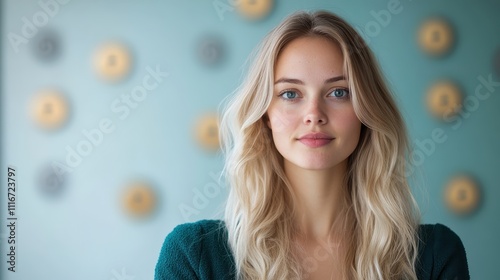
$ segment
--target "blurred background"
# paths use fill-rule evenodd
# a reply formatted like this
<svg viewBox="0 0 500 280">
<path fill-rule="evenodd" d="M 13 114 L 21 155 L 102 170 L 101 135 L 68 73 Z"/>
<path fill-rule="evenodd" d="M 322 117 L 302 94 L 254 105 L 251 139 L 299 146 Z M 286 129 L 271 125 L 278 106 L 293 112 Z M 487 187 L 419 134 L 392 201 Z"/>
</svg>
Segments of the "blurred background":
<svg viewBox="0 0 500 280">
<path fill-rule="evenodd" d="M 500 272 L 497 255 L 500 247 L 499 197 L 500 109 L 500 1 L 360 0 L 276 0 L 192 0 L 109 0 L 105 1 L 75 0 L 2 0 L 1 5 L 1 181 L 1 279 L 15 280 L 20 279 L 151 279 L 163 240 L 176 224 L 198 220 L 221 218 L 228 187 L 218 180 L 224 160 L 217 148 L 217 110 L 222 101 L 236 89 L 245 74 L 249 54 L 265 35 L 286 16 L 295 11 L 324 9 L 337 13 L 354 25 L 375 53 L 407 121 L 413 153 L 409 159 L 411 184 L 423 214 L 423 223 L 444 223 L 460 236 L 465 246 L 472 279 L 498 279 Z"/>
</svg>

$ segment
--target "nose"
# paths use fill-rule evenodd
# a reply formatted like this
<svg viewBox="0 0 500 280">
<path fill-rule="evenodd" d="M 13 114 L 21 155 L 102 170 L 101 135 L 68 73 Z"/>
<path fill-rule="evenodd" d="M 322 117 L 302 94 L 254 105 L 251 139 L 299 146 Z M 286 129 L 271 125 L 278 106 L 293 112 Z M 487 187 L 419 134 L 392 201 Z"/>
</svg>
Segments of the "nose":
<svg viewBox="0 0 500 280">
<path fill-rule="evenodd" d="M 328 119 L 320 101 L 316 100 L 312 100 L 308 105 L 306 109 L 306 112 L 304 116 L 304 123 L 307 125 L 323 125 L 327 123 Z"/>
</svg>

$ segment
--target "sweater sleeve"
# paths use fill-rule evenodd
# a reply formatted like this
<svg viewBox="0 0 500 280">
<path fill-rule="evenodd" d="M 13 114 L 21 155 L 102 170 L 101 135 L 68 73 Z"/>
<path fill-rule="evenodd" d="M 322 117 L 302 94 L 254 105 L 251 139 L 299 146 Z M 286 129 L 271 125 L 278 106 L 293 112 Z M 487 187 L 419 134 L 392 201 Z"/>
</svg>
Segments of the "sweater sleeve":
<svg viewBox="0 0 500 280">
<path fill-rule="evenodd" d="M 460 239 L 457 234 L 447 227 L 441 224 L 427 225 L 421 227 L 421 250 L 419 260 L 418 279 L 441 280 L 469 280 L 470 278 L 465 249 Z"/>
<path fill-rule="evenodd" d="M 172 232 L 168 234 L 163 244 L 155 270 L 155 280 L 194 280 L 198 279 L 197 271 L 199 266 L 200 258 L 201 242 L 200 238 L 201 229 L 199 225 L 193 224 L 182 224 L 177 226 L 176 226 Z"/>
</svg>

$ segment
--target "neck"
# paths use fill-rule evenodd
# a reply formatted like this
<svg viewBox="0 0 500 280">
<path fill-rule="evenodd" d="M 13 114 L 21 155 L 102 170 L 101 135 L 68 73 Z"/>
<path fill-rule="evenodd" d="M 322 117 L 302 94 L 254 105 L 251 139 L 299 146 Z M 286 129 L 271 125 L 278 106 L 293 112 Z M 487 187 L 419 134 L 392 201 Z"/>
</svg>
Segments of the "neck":
<svg viewBox="0 0 500 280">
<path fill-rule="evenodd" d="M 320 241 L 337 240 L 341 237 L 334 231 L 341 229 L 344 223 L 344 215 L 341 215 L 347 206 L 345 202 L 348 194 L 344 180 L 347 170 L 347 160 L 330 169 L 318 170 L 312 170 L 304 169 L 285 160 L 284 169 L 295 196 L 294 202 L 295 212 L 294 221 L 300 235 L 311 241 Z"/>
</svg>

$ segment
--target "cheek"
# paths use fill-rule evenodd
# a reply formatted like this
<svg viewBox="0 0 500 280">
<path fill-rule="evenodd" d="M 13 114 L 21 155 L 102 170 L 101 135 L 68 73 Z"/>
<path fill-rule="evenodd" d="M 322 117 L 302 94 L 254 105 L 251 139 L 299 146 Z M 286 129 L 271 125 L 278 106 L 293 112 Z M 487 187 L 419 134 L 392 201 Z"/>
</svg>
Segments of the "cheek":
<svg viewBox="0 0 500 280">
<path fill-rule="evenodd" d="M 337 128 L 338 130 L 343 132 L 344 135 L 357 139 L 359 138 L 359 136 L 361 128 L 361 123 L 357 117 L 353 109 L 350 109 L 345 111 L 337 116 Z"/>
<path fill-rule="evenodd" d="M 296 112 L 295 114 L 290 110 L 285 109 L 287 108 L 270 108 L 268 111 L 269 122 L 268 124 L 273 133 L 278 133 L 287 131 L 297 125 L 297 117 L 298 119 Z"/>
</svg>

